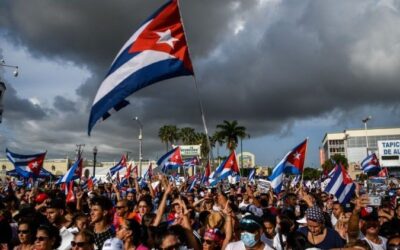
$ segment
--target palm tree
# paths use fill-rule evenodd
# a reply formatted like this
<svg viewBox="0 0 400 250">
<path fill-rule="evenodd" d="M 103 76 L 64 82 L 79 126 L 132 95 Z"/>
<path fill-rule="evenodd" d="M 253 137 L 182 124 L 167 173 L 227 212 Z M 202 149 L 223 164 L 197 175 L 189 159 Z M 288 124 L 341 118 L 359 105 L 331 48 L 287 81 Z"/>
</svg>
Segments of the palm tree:
<svg viewBox="0 0 400 250">
<path fill-rule="evenodd" d="M 231 152 L 235 150 L 238 144 L 238 142 L 239 138 L 243 138 L 247 136 L 246 129 L 244 126 L 238 126 L 238 122 L 235 120 L 231 122 L 224 120 L 222 124 L 217 125 L 217 129 L 219 129 L 220 130 L 216 132 L 219 134 L 220 138 L 223 138 L 226 143 L 227 148 L 231 151 Z"/>
<path fill-rule="evenodd" d="M 166 151 L 168 151 L 169 146 L 169 142 L 171 145 L 174 144 L 179 137 L 178 135 L 180 130 L 174 125 L 165 125 L 160 128 L 159 133 L 158 135 L 162 142 L 166 144 Z"/>
<path fill-rule="evenodd" d="M 224 138 L 222 137 L 218 131 L 216 131 L 211 137 L 210 141 L 212 149 L 214 147 L 218 148 L 217 149 L 217 153 L 218 165 L 220 164 L 219 160 L 220 158 L 219 151 L 219 147 L 221 147 L 222 146 L 224 142 Z"/>
<path fill-rule="evenodd" d="M 201 155 L 203 159 L 207 159 L 210 150 L 208 146 L 207 138 L 206 134 L 201 132 L 196 134 L 196 144 L 201 144 Z M 210 142 L 211 144 L 211 139 Z M 212 148 L 212 145 L 211 146 Z"/>
<path fill-rule="evenodd" d="M 190 127 L 185 127 L 181 129 L 180 128 L 179 137 L 181 141 L 182 139 L 183 144 L 190 145 L 195 144 L 196 142 L 196 133 L 195 129 L 194 129 Z"/>
</svg>

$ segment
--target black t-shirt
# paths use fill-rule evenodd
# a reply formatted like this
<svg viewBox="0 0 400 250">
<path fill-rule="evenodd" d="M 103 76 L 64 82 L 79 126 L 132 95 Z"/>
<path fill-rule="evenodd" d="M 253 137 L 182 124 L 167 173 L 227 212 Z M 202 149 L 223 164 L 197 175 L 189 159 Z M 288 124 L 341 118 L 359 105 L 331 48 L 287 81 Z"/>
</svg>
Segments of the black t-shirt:
<svg viewBox="0 0 400 250">
<path fill-rule="evenodd" d="M 315 245 L 311 242 L 308 243 L 313 247 L 319 248 L 322 249 L 341 248 L 345 246 L 346 242 L 346 241 L 342 239 L 338 233 L 334 230 L 329 228 L 326 228 L 327 232 L 326 236 L 324 240 L 318 244 Z M 303 234 L 306 238 L 307 240 L 308 228 L 306 227 L 302 227 L 298 229 L 299 232 Z"/>
</svg>

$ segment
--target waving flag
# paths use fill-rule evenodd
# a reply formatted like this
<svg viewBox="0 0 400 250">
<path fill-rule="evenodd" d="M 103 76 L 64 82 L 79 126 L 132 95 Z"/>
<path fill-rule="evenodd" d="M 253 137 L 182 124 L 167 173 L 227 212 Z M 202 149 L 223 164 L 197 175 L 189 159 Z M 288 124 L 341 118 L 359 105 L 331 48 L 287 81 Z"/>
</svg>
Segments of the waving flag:
<svg viewBox="0 0 400 250">
<path fill-rule="evenodd" d="M 203 176 L 201 180 L 201 184 L 209 183 L 208 182 L 211 172 L 210 161 L 208 161 L 206 166 L 205 169 Z"/>
<path fill-rule="evenodd" d="M 157 82 L 174 77 L 194 74 L 182 23 L 177 0 L 169 1 L 146 20 L 143 24 L 129 39 L 122 48 L 115 58 L 107 75 L 98 90 L 93 103 L 90 115 L 88 127 L 88 135 L 97 121 L 101 119 L 104 120 L 108 118 L 113 110 L 118 111 L 130 103 L 124 99 L 133 93 L 145 87 Z"/>
<path fill-rule="evenodd" d="M 235 152 L 234 150 L 223 163 L 219 166 L 215 172 L 216 172 L 213 177 L 214 177 L 210 184 L 212 186 L 216 185 L 218 182 L 222 180 L 227 178 L 228 176 L 233 175 L 239 174 L 239 169 Z"/>
<path fill-rule="evenodd" d="M 388 169 L 386 167 L 382 169 L 378 174 L 379 177 L 389 177 Z"/>
<path fill-rule="evenodd" d="M 248 181 L 250 182 L 254 182 L 255 180 L 255 169 L 256 168 L 252 169 L 248 177 Z"/>
<path fill-rule="evenodd" d="M 183 166 L 186 168 L 192 167 L 200 165 L 200 161 L 198 157 L 196 156 L 192 158 L 187 160 L 183 163 Z"/>
<path fill-rule="evenodd" d="M 377 174 L 381 171 L 381 167 L 380 166 L 379 161 L 375 153 L 371 153 L 373 154 L 369 155 L 362 161 L 361 166 L 363 172 L 369 174 L 369 175 L 373 175 Z"/>
<path fill-rule="evenodd" d="M 194 188 L 197 181 L 197 177 L 196 177 L 192 180 L 191 184 L 188 189 L 187 192 L 191 192 Z"/>
<path fill-rule="evenodd" d="M 125 174 L 124 178 L 127 179 L 129 179 L 131 175 L 132 169 L 132 162 L 127 169 L 125 173 Z"/>
<path fill-rule="evenodd" d="M 352 180 L 351 178 L 343 166 L 339 165 L 340 166 L 335 167 L 335 171 L 332 177 L 327 185 L 325 189 L 325 192 L 332 194 L 337 198 L 340 203 L 346 203 L 350 201 L 354 194 L 355 190 L 355 185 Z"/>
<path fill-rule="evenodd" d="M 173 170 L 174 169 L 178 169 L 181 165 L 182 167 L 183 163 L 181 153 L 180 148 L 179 146 L 169 151 L 164 155 L 157 161 L 157 165 L 161 168 L 164 173 L 169 169 Z"/>
<path fill-rule="evenodd" d="M 139 176 L 138 171 L 138 166 L 137 165 L 133 168 L 132 172 L 135 174 L 137 175 L 135 176 Z"/>
<path fill-rule="evenodd" d="M 110 173 L 110 177 L 111 177 L 116 173 L 122 169 L 127 166 L 126 157 L 125 153 L 123 156 L 122 154 L 121 160 L 114 166 L 110 168 L 109 173 Z"/>
<path fill-rule="evenodd" d="M 271 186 L 273 189 L 275 193 L 279 193 L 282 189 L 284 176 L 285 165 L 286 159 L 286 155 L 274 168 L 272 173 L 268 178 L 271 182 Z M 288 155 L 290 153 L 289 151 Z"/>
<path fill-rule="evenodd" d="M 68 186 L 69 186 L 68 189 L 66 199 L 66 203 L 74 203 L 76 199 L 75 198 L 75 194 L 73 189 L 74 187 L 74 183 L 75 182 L 71 181 Z"/>
<path fill-rule="evenodd" d="M 14 165 L 16 172 L 25 178 L 34 177 L 39 177 L 40 173 L 42 169 L 44 160 L 47 152 L 37 154 L 27 155 L 23 155 L 14 153 L 6 149 L 6 153 L 7 157 L 10 161 Z"/>
<path fill-rule="evenodd" d="M 79 165 L 82 160 L 82 158 L 80 158 L 73 164 L 63 177 L 59 179 L 56 183 L 56 184 L 67 183 L 68 183 L 73 180 L 76 170 L 79 166 Z"/>
<path fill-rule="evenodd" d="M 297 174 L 301 174 L 303 172 L 305 157 L 307 145 L 307 139 L 305 139 L 305 140 L 289 152 L 286 156 L 285 163 L 284 162 L 285 168 L 285 173 Z"/>
</svg>

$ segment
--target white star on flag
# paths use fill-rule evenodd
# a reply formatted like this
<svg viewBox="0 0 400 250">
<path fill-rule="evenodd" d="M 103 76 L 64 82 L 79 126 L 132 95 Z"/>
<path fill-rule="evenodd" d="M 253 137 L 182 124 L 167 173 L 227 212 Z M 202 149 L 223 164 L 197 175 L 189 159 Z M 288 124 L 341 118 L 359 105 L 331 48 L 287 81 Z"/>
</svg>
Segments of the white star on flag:
<svg viewBox="0 0 400 250">
<path fill-rule="evenodd" d="M 38 165 L 37 161 L 36 161 L 32 163 L 32 168 L 35 169 L 39 166 Z"/>
<path fill-rule="evenodd" d="M 167 30 L 163 32 L 155 32 L 160 38 L 157 42 L 157 44 L 160 44 L 164 43 L 168 44 L 171 48 L 174 48 L 174 42 L 178 41 L 179 39 L 172 37 L 170 28 Z"/>
<path fill-rule="evenodd" d="M 301 155 L 300 153 L 296 152 L 294 156 L 295 159 L 300 159 Z"/>
</svg>

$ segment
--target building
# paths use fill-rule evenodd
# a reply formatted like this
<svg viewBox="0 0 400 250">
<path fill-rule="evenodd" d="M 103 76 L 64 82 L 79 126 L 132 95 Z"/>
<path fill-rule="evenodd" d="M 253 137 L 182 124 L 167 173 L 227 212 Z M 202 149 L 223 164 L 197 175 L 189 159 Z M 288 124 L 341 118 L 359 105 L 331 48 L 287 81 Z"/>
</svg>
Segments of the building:
<svg viewBox="0 0 400 250">
<path fill-rule="evenodd" d="M 388 167 L 389 174 L 400 175 L 400 162 L 399 158 L 400 154 L 400 128 L 375 128 L 373 129 L 349 129 L 342 132 L 326 133 L 322 141 L 322 146 L 320 154 L 321 161 L 331 158 L 334 154 L 340 154 L 346 157 L 349 163 L 349 172 L 353 179 L 357 175 L 361 173 L 360 165 L 362 160 L 366 158 L 367 154 L 376 153 L 382 167 Z"/>
</svg>

